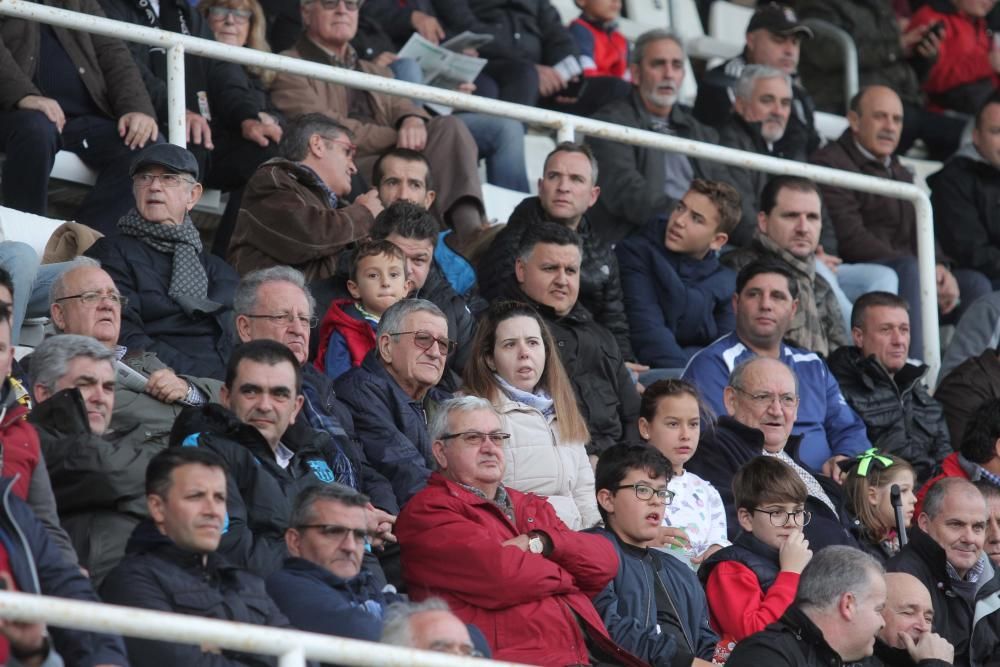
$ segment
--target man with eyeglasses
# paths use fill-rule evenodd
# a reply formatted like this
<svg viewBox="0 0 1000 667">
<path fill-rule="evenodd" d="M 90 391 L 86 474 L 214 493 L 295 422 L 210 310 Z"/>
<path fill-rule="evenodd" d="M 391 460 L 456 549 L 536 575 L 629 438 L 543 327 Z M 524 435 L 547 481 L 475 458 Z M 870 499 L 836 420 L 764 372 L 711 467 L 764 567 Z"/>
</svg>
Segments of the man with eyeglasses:
<svg viewBox="0 0 1000 667">
<path fill-rule="evenodd" d="M 501 431 L 501 419 L 486 399 L 469 396 L 448 400 L 436 411 L 429 430 L 436 470 L 425 487 L 402 509 L 397 532 L 402 551 L 404 577 L 414 599 L 437 595 L 450 605 L 462 621 L 479 627 L 491 643 L 494 658 L 531 664 L 562 665 L 616 664 L 630 666 L 644 663 L 613 642 L 591 600 L 614 576 L 619 564 L 613 545 L 600 536 L 572 531 L 561 522 L 545 498 L 507 488 L 502 483 L 505 466 L 503 447 L 510 435 Z"/>
<path fill-rule="evenodd" d="M 386 606 L 403 598 L 390 588 L 385 592 L 367 569 L 362 567 L 364 555 L 370 544 L 367 513 L 368 498 L 353 489 L 337 483 L 307 488 L 296 497 L 285 537 L 289 555 L 282 568 L 267 579 L 267 591 L 297 629 L 377 642 L 381 636 Z"/>
<path fill-rule="evenodd" d="M 702 397 L 717 414 L 728 414 L 729 406 L 725 397 L 737 390 L 726 388 L 734 368 L 742 362 L 757 356 L 776 358 L 793 371 L 797 383 L 792 422 L 780 424 L 802 437 L 796 454 L 809 470 L 837 480 L 841 479 L 838 463 L 871 447 L 863 422 L 847 404 L 834 377 L 823 358 L 814 352 L 789 345 L 783 341 L 799 305 L 795 276 L 784 263 L 773 259 L 762 258 L 745 265 L 737 275 L 736 290 L 732 297 L 736 320 L 736 330 L 693 355 L 682 376 L 697 385 Z"/>
<path fill-rule="evenodd" d="M 928 392 L 923 380 L 929 368 L 918 361 L 909 359 L 910 337 L 909 306 L 905 299 L 891 293 L 872 291 L 861 296 L 855 303 L 852 314 L 852 331 L 853 345 L 845 345 L 834 351 L 829 360 L 830 369 L 838 381 L 845 399 L 865 423 L 871 442 L 885 454 L 891 454 L 907 461 L 913 466 L 918 484 L 922 484 L 938 471 L 945 458 L 952 453 L 951 437 L 944 415 L 944 407 Z M 963 400 L 974 402 L 967 395 Z"/>
<path fill-rule="evenodd" d="M 98 260 L 126 301 L 121 309 L 121 330 L 118 343 L 128 347 L 133 353 L 152 352 L 176 373 L 222 379 L 234 340 L 231 306 L 239 275 L 222 260 L 203 251 L 199 232 L 189 214 L 202 194 L 197 160 L 189 150 L 170 144 L 158 144 L 145 149 L 137 155 L 130 167 L 136 206 L 118 221 L 118 235 L 101 238 L 85 254 Z"/>
<path fill-rule="evenodd" d="M 298 269 L 311 281 L 327 278 L 335 273 L 340 255 L 346 247 L 368 236 L 375 218 L 383 209 L 375 190 L 358 195 L 351 204 L 346 199 L 352 188 L 352 178 L 357 171 L 354 161 L 356 149 L 351 132 L 343 125 L 320 112 L 301 116 L 288 124 L 279 150 L 282 156 L 262 164 L 247 185 L 237 226 L 229 247 L 228 259 L 241 275 L 270 266 L 285 265 Z"/>
<path fill-rule="evenodd" d="M 110 275 L 92 258 L 82 256 L 73 260 L 51 286 L 49 312 L 55 332 L 90 337 L 111 351 L 115 362 L 120 362 L 136 372 L 132 382 L 116 382 L 114 390 L 114 409 L 111 413 L 108 430 L 123 433 L 131 432 L 140 433 L 149 441 L 166 445 L 169 432 L 177 415 L 186 405 L 198 405 L 217 400 L 222 383 L 218 380 L 190 375 L 179 375 L 165 365 L 154 352 L 134 349 L 119 343 L 123 311 L 129 302 L 118 290 Z M 24 358 L 25 366 L 30 369 L 34 354 Z"/>
<path fill-rule="evenodd" d="M 939 480 L 928 491 L 916 520 L 916 528 L 911 528 L 909 541 L 886 565 L 887 571 L 908 573 L 917 578 L 930 591 L 934 614 L 931 628 L 954 646 L 955 665 L 991 665 L 1000 644 L 1000 577 L 984 550 L 989 516 L 986 501 L 980 491 L 968 480 L 953 477 Z"/>
<path fill-rule="evenodd" d="M 732 483 L 737 472 L 744 464 L 761 455 L 776 457 L 792 468 L 805 485 L 808 492 L 805 509 L 812 513 L 812 520 L 805 527 L 804 534 L 815 550 L 834 544 L 857 545 L 841 520 L 844 501 L 841 486 L 829 477 L 814 473 L 801 459 L 802 435 L 792 433 L 800 403 L 800 385 L 793 370 L 780 360 L 764 356 L 753 356 L 745 359 L 734 368 L 724 392 L 726 411 L 719 418 L 715 428 L 704 434 L 695 454 L 686 465 L 687 469 L 710 483 L 719 493 L 727 512 L 727 523 L 730 540 L 739 535 L 739 521 Z"/>
<path fill-rule="evenodd" d="M 447 358 L 455 349 L 455 342 L 449 339 L 447 321 L 441 310 L 431 302 L 421 299 L 404 299 L 383 312 L 377 331 L 376 348 L 366 356 L 361 365 L 340 376 L 334 384 L 338 396 L 351 410 L 358 436 L 373 467 L 390 481 L 399 506 L 403 507 L 425 484 L 435 464 L 427 424 L 442 402 L 451 396 L 437 386 L 443 375 Z"/>
<path fill-rule="evenodd" d="M 705 666 L 711 664 L 718 637 L 709 624 L 709 607 L 703 590 L 692 570 L 682 560 L 659 549 L 664 514 L 674 495 L 667 487 L 672 474 L 671 463 L 653 447 L 639 445 L 620 445 L 606 450 L 599 458 L 595 474 L 595 486 L 599 510 L 606 526 L 591 530 L 605 538 L 615 547 L 620 564 L 615 577 L 593 601 L 613 640 L 656 667 Z"/>
<path fill-rule="evenodd" d="M 229 526 L 227 510 L 227 464 L 212 451 L 197 447 L 171 447 L 152 458 L 146 471 L 146 497 L 150 518 L 137 526 L 129 541 L 126 558 L 108 575 L 101 589 L 102 599 L 107 603 L 280 628 L 289 628 L 290 624 L 268 595 L 261 578 L 230 563 L 217 549 Z M 125 641 L 132 667 L 259 667 L 276 664 L 276 660 L 206 644 L 172 643 L 130 637 Z"/>
<path fill-rule="evenodd" d="M 432 597 L 419 602 L 395 602 L 386 611 L 380 643 L 474 658 L 491 657 L 489 647 L 480 630 L 474 626 L 463 623 L 449 608 L 443 600 Z"/>
</svg>

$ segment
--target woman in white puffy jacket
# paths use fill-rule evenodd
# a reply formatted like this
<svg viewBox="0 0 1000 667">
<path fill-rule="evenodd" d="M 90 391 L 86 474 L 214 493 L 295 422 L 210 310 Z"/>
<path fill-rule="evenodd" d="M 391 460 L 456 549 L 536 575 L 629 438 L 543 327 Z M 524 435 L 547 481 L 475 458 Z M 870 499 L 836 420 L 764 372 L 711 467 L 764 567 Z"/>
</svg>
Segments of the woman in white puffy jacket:
<svg viewBox="0 0 1000 667">
<path fill-rule="evenodd" d="M 590 436 L 550 334 L 539 314 L 525 303 L 502 301 L 493 304 L 481 320 L 473 344 L 473 352 L 465 367 L 464 393 L 490 399 L 502 417 L 504 430 L 512 435 L 505 449 L 506 469 L 503 480 L 505 485 L 520 491 L 546 496 L 564 523 L 573 530 L 587 529 L 600 521 L 594 490 L 594 475 L 585 448 Z"/>
</svg>

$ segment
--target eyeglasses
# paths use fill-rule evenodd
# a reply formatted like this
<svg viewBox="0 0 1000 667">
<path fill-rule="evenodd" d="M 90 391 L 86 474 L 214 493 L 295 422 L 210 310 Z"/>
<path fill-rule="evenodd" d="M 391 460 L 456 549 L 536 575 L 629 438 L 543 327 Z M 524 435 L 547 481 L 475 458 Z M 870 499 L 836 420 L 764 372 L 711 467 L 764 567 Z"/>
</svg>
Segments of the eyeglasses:
<svg viewBox="0 0 1000 667">
<path fill-rule="evenodd" d="M 357 146 L 348 140 L 342 139 L 332 139 L 323 137 L 324 141 L 328 143 L 341 145 L 345 147 L 345 152 L 347 157 L 352 160 L 354 159 L 357 153 Z"/>
<path fill-rule="evenodd" d="M 89 291 L 81 293 L 58 298 L 53 301 L 60 302 L 72 299 L 79 299 L 84 305 L 93 305 L 104 299 L 108 300 L 114 305 L 124 308 L 128 302 L 127 298 L 117 293 L 112 292 L 108 293 L 96 291 Z"/>
<path fill-rule="evenodd" d="M 414 335 L 414 342 L 417 347 L 424 350 L 429 350 L 436 341 L 440 354 L 446 356 L 454 352 L 457 347 L 456 342 L 446 338 L 439 338 L 426 331 L 405 331 L 403 332 L 396 332 L 388 334 L 391 336 L 410 335 Z"/>
<path fill-rule="evenodd" d="M 195 182 L 194 180 L 181 174 L 162 174 L 141 173 L 133 175 L 132 179 L 134 184 L 140 187 L 150 187 L 154 181 L 158 179 L 161 185 L 165 188 L 175 188 L 184 183 L 190 184 Z"/>
<path fill-rule="evenodd" d="M 675 495 L 673 492 L 665 488 L 661 489 L 656 489 L 648 485 L 640 483 L 616 486 L 614 490 L 633 489 L 637 499 L 644 501 L 650 500 L 654 495 L 662 501 L 664 505 L 670 505 Z"/>
<path fill-rule="evenodd" d="M 364 0 L 317 0 L 325 10 L 336 10 L 342 3 L 347 11 L 357 11 L 364 4 Z"/>
<path fill-rule="evenodd" d="M 795 526 L 803 527 L 809 524 L 811 520 L 811 512 L 804 510 L 789 512 L 782 510 L 766 510 L 754 507 L 753 512 L 760 512 L 769 515 L 771 525 L 774 527 L 787 527 L 789 518 Z"/>
<path fill-rule="evenodd" d="M 224 7 L 211 7 L 209 10 L 209 17 L 225 21 L 227 18 L 238 24 L 247 24 L 252 16 L 252 12 L 248 10 L 237 9 Z"/>
<path fill-rule="evenodd" d="M 282 324 L 289 326 L 297 322 L 302 326 L 308 328 L 314 328 L 318 323 L 318 318 L 314 316 L 308 317 L 287 312 L 278 314 L 248 314 L 244 316 L 250 319 L 266 319 L 275 324 Z"/>
<path fill-rule="evenodd" d="M 314 529 L 319 531 L 325 537 L 327 537 L 336 542 L 343 542 L 346 538 L 348 534 L 351 534 L 356 542 L 368 544 L 370 539 L 369 534 L 366 529 L 352 529 L 342 526 L 334 524 L 304 524 L 294 527 L 298 530 Z"/>
<path fill-rule="evenodd" d="M 488 439 L 493 443 L 502 447 L 510 438 L 511 434 L 502 432 L 494 432 L 486 433 L 478 431 L 466 431 L 462 432 L 442 435 L 439 439 L 443 441 L 456 438 L 461 438 L 464 444 L 474 447 L 479 447 Z"/>
<path fill-rule="evenodd" d="M 442 640 L 433 641 L 428 645 L 427 650 L 467 657 L 480 658 L 484 655 L 470 644 L 454 642 Z"/>
<path fill-rule="evenodd" d="M 799 402 L 799 397 L 792 394 L 754 393 L 748 392 L 739 387 L 733 386 L 733 389 L 749 398 L 754 405 L 758 407 L 765 407 L 770 406 L 776 399 L 782 408 L 790 409 L 795 407 Z"/>
</svg>

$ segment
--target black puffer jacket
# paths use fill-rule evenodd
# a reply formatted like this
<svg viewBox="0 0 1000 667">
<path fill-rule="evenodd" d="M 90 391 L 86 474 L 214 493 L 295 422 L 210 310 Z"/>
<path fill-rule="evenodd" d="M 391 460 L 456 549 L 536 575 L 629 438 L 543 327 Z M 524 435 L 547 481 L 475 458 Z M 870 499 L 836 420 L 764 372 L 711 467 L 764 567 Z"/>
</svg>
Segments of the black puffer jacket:
<svg viewBox="0 0 1000 667">
<path fill-rule="evenodd" d="M 592 232 L 589 221 L 585 215 L 576 230 L 583 242 L 583 254 L 580 275 L 579 299 L 598 323 L 610 330 L 614 335 L 624 359 L 630 361 L 635 359 L 629 340 L 629 329 L 624 310 L 622 290 L 617 259 L 610 245 L 599 240 Z M 497 235 L 485 255 L 490 260 L 478 263 L 477 276 L 481 297 L 489 301 L 499 298 L 515 298 L 519 294 L 514 269 L 518 247 L 528 229 L 543 222 L 551 222 L 543 209 L 539 197 L 528 197 L 515 208 L 506 226 Z"/>
<path fill-rule="evenodd" d="M 562 363 L 573 386 L 578 405 L 590 431 L 591 440 L 587 445 L 588 454 L 599 454 L 615 444 L 638 441 L 638 415 L 640 399 L 634 383 L 611 333 L 595 321 L 589 312 L 578 302 L 570 313 L 560 317 L 550 308 L 535 302 L 522 293 L 516 298 L 535 307 L 544 319 L 556 343 Z"/>
<path fill-rule="evenodd" d="M 938 543 L 919 528 L 910 530 L 910 541 L 899 553 L 888 561 L 886 568 L 888 572 L 904 572 L 912 575 L 922 582 L 930 593 L 934 611 L 932 630 L 951 642 L 955 650 L 954 666 L 991 667 L 1000 664 L 1000 577 L 988 559 L 985 559 L 985 569 L 977 582 L 958 582 L 948 574 L 946 553 Z"/>
<path fill-rule="evenodd" d="M 27 417 L 37 431 L 58 508 L 60 523 L 70 536 L 81 565 L 87 569 L 96 588 L 124 554 L 126 544 L 135 526 L 148 515 L 145 488 L 145 474 L 149 460 L 163 449 L 163 444 L 147 438 L 139 426 L 129 432 L 110 434 L 106 437 L 92 433 L 87 416 L 87 409 L 79 390 L 71 388 L 58 392 L 36 406 Z"/>
<path fill-rule="evenodd" d="M 150 520 L 137 526 L 128 544 L 126 557 L 109 576 L 101 590 L 102 599 L 108 603 L 279 628 L 291 628 L 290 623 L 267 594 L 263 580 L 230 563 L 216 552 L 205 554 L 184 550 L 158 531 Z M 169 643 L 128 637 L 126 644 L 133 667 L 173 667 L 179 665 L 197 665 L 203 667 L 268 667 L 278 664 L 274 657 L 228 650 L 217 653 L 207 652 L 199 645 Z"/>
<path fill-rule="evenodd" d="M 927 366 L 908 363 L 892 377 L 873 356 L 864 359 L 860 350 L 854 346 L 842 346 L 833 352 L 828 360 L 830 369 L 837 379 L 844 397 L 850 406 L 865 423 L 868 436 L 872 444 L 884 452 L 900 457 L 913 465 L 920 483 L 935 475 L 942 460 L 952 452 L 951 440 L 941 405 L 931 397 L 920 380 L 928 370 Z"/>
</svg>

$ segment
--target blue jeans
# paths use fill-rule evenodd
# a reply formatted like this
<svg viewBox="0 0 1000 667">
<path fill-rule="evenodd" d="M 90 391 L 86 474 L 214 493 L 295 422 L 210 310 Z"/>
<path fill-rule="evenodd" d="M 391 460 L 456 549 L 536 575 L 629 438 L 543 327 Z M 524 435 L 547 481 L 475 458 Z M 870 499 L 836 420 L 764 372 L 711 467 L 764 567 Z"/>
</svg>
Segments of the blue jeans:
<svg viewBox="0 0 1000 667">
<path fill-rule="evenodd" d="M 12 344 L 16 345 L 19 339 L 20 329 L 25 317 L 34 317 L 49 316 L 49 289 L 57 277 L 68 268 L 70 263 L 40 264 L 38 255 L 30 245 L 14 241 L 2 241 L 0 245 L 0 265 L 11 274 L 14 286 L 12 313 Z"/>
<path fill-rule="evenodd" d="M 816 271 L 829 283 L 838 301 L 849 337 L 850 337 L 853 302 L 864 293 L 874 291 L 881 291 L 897 294 L 899 282 L 895 271 L 888 267 L 877 264 L 841 264 L 835 274 L 823 262 L 816 259 Z"/>
<path fill-rule="evenodd" d="M 455 114 L 467 127 L 476 143 L 479 153 L 479 157 L 486 160 L 487 178 L 488 182 L 496 186 L 525 193 L 529 191 L 524 152 L 524 126 L 518 121 L 476 113 L 459 112 Z M 401 57 L 389 65 L 398 80 L 419 83 L 423 80 L 421 68 L 415 60 Z M 414 101 L 419 107 L 423 104 L 419 101 Z"/>
</svg>

